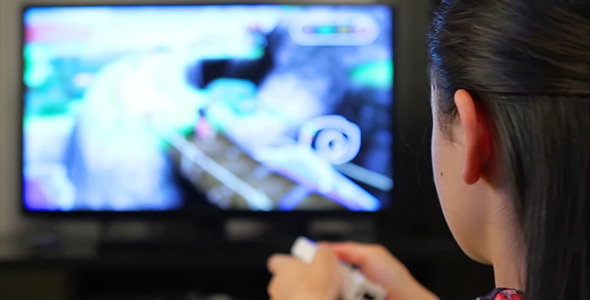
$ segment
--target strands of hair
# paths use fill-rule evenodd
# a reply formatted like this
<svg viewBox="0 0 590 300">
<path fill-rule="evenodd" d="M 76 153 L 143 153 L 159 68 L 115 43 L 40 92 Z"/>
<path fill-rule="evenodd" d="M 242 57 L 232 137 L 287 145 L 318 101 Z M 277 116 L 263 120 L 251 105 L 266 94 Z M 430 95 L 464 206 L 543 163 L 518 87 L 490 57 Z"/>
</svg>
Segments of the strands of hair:
<svg viewBox="0 0 590 300">
<path fill-rule="evenodd" d="M 457 114 L 452 98 L 457 89 L 467 89 L 490 116 L 495 130 L 496 152 L 502 167 L 506 185 L 511 189 L 527 247 L 526 298 L 533 300 L 590 299 L 590 117 L 590 19 L 590 2 L 569 0 L 444 0 L 436 13 L 429 36 L 430 66 L 432 85 L 437 93 L 439 117 L 443 129 Z"/>
</svg>

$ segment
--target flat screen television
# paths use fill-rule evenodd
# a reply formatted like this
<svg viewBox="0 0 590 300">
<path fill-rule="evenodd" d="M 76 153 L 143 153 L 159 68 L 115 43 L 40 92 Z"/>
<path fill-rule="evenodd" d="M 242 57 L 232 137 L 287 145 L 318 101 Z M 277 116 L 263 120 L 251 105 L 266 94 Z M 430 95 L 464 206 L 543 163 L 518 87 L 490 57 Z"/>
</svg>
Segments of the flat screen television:
<svg viewBox="0 0 590 300">
<path fill-rule="evenodd" d="M 193 5 L 27 6 L 22 11 L 22 67 L 22 204 L 26 213 L 50 212 L 68 213 L 229 211 L 234 212 L 308 211 L 315 212 L 370 212 L 384 210 L 392 205 L 394 185 L 394 53 L 395 9 L 385 4 L 203 4 Z"/>
</svg>

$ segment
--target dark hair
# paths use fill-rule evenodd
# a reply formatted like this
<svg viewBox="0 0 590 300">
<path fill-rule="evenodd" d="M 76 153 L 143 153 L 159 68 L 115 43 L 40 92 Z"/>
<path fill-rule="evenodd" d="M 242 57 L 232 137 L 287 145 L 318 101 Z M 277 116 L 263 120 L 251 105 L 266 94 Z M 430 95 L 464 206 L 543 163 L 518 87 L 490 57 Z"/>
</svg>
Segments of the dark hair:
<svg viewBox="0 0 590 300">
<path fill-rule="evenodd" d="M 531 300 L 556 299 L 590 299 L 590 5 L 587 0 L 554 1 L 542 0 L 445 0 L 436 12 L 429 37 L 431 83 L 437 93 L 438 119 L 444 132 L 449 134 L 448 125 L 457 115 L 452 95 L 459 89 L 466 89 L 488 115 L 494 131 L 494 146 L 505 184 L 510 188 L 527 248 L 525 297 Z"/>
</svg>

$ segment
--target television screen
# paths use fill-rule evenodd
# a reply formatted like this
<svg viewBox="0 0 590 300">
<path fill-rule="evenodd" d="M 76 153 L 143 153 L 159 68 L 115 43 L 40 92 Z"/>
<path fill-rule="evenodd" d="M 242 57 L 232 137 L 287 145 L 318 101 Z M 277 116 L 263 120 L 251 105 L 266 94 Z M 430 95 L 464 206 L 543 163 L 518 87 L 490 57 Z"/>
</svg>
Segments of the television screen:
<svg viewBox="0 0 590 300">
<path fill-rule="evenodd" d="M 393 91 L 393 10 L 387 5 L 314 5 L 242 4 L 238 5 L 63 6 L 28 6 L 23 11 L 23 161 L 23 204 L 26 211 L 179 211 L 207 208 L 236 211 L 376 211 L 388 206 L 392 200 L 393 180 L 392 146 L 394 141 L 392 121 Z"/>
</svg>

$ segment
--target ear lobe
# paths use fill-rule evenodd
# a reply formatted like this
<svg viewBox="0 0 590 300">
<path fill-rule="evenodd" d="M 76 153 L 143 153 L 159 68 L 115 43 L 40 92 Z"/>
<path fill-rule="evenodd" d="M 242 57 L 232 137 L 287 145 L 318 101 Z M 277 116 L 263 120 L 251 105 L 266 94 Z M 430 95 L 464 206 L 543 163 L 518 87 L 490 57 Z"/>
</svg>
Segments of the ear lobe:
<svg viewBox="0 0 590 300">
<path fill-rule="evenodd" d="M 454 99 L 457 109 L 464 136 L 463 137 L 465 148 L 464 168 L 462 176 L 465 183 L 470 184 L 476 183 L 484 174 L 485 167 L 488 165 L 492 157 L 492 143 L 489 125 L 487 121 L 487 117 L 483 111 L 479 109 L 471 95 L 465 90 L 458 90 L 455 94 Z"/>
</svg>

